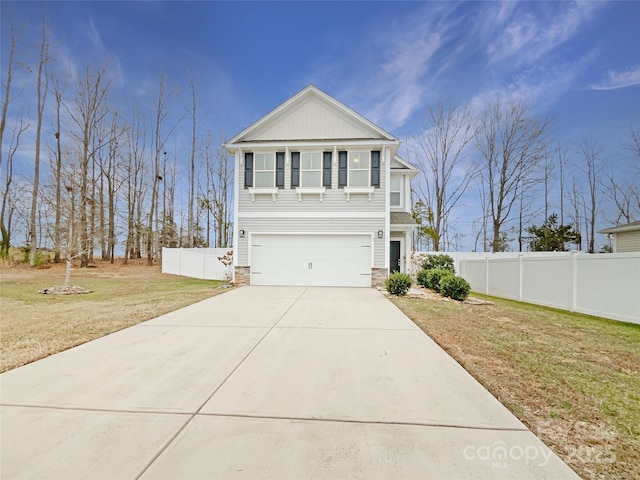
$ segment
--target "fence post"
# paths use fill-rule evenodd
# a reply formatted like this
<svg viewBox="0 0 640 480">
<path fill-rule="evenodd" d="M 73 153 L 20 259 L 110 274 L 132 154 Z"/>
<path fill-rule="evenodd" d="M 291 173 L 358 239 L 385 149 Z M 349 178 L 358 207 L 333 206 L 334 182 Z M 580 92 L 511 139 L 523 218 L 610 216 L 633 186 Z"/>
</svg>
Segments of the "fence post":
<svg viewBox="0 0 640 480">
<path fill-rule="evenodd" d="M 571 311 L 575 313 L 577 306 L 578 282 L 578 269 L 577 252 L 572 252 L 571 256 L 572 262 L 572 296 Z"/>
<path fill-rule="evenodd" d="M 490 278 L 489 271 L 489 256 L 485 257 L 485 294 L 489 296 L 489 282 Z"/>
<path fill-rule="evenodd" d="M 518 256 L 519 260 L 518 264 L 519 268 L 519 292 L 518 297 L 519 301 L 522 301 L 523 297 L 523 256 L 524 255 L 520 254 Z"/>
</svg>

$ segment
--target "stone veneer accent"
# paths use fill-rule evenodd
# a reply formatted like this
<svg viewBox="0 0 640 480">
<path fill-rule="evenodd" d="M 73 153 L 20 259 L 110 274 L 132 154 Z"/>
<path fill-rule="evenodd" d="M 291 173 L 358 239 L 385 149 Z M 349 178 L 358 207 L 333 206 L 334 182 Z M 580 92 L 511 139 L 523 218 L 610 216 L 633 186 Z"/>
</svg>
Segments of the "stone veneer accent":
<svg viewBox="0 0 640 480">
<path fill-rule="evenodd" d="M 385 282 L 388 276 L 388 269 L 384 268 L 371 268 L 371 286 L 374 288 L 380 288 L 378 287 L 384 288 Z"/>
<path fill-rule="evenodd" d="M 250 285 L 250 266 L 236 266 L 234 272 L 235 273 L 234 278 L 234 285 L 239 286 Z"/>
</svg>

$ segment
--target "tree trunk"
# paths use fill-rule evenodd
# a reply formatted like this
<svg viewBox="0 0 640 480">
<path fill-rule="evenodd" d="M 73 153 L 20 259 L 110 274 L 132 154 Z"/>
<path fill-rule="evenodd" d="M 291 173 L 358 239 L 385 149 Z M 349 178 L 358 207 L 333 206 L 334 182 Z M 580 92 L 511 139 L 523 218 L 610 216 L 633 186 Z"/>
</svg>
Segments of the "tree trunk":
<svg viewBox="0 0 640 480">
<path fill-rule="evenodd" d="M 42 39 L 40 49 L 40 53 L 37 78 L 37 120 L 35 144 L 34 173 L 29 233 L 30 245 L 30 265 L 35 267 L 38 246 L 37 229 L 37 213 L 39 186 L 39 177 L 42 127 L 44 108 L 48 87 L 48 78 L 45 70 L 48 59 L 48 48 L 45 18 L 43 14 L 42 23 Z"/>
</svg>

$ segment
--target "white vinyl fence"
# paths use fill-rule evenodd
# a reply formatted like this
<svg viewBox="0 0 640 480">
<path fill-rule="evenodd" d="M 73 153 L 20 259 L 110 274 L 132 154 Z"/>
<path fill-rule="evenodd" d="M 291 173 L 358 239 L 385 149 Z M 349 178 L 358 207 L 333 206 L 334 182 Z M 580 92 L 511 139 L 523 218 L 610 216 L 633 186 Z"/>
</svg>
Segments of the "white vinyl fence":
<svg viewBox="0 0 640 480">
<path fill-rule="evenodd" d="M 231 280 L 233 271 L 232 263 L 232 249 L 228 248 L 162 248 L 162 272 L 172 274 L 202 279 L 215 280 Z M 229 264 L 225 265 L 223 261 Z"/>
<path fill-rule="evenodd" d="M 594 254 L 559 252 L 537 252 L 497 254 L 456 252 L 448 254 L 454 257 L 457 273 L 469 282 L 473 291 L 490 295 L 623 321 L 640 324 L 640 253 Z"/>
</svg>

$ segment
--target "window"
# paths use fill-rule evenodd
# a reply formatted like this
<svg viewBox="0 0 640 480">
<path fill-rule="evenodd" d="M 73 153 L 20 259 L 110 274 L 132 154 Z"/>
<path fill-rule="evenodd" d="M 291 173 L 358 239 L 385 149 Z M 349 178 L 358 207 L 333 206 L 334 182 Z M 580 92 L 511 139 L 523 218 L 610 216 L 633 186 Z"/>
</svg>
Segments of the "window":
<svg viewBox="0 0 640 480">
<path fill-rule="evenodd" d="M 306 188 L 317 188 L 322 187 L 331 188 L 331 172 L 332 152 L 291 152 L 291 188 L 295 188 L 299 187 Z"/>
<path fill-rule="evenodd" d="M 390 205 L 398 207 L 402 205 L 401 201 L 402 187 L 402 177 L 392 176 L 390 183 Z"/>
<path fill-rule="evenodd" d="M 253 187 L 275 187 L 275 153 L 254 153 L 254 178 Z"/>
<path fill-rule="evenodd" d="M 300 157 L 301 163 L 300 167 L 301 171 L 300 186 L 303 187 L 318 187 L 322 186 L 322 152 L 302 152 Z"/>
<path fill-rule="evenodd" d="M 380 151 L 340 151 L 338 155 L 338 165 L 339 169 L 338 182 L 338 187 L 371 187 L 380 188 Z"/>
<path fill-rule="evenodd" d="M 366 151 L 353 151 L 349 153 L 348 160 L 348 185 L 356 187 L 361 186 L 369 186 L 370 174 L 369 168 L 370 166 L 370 152 Z"/>
</svg>

